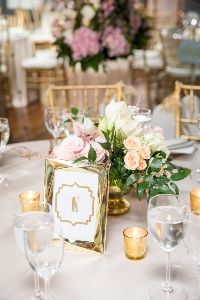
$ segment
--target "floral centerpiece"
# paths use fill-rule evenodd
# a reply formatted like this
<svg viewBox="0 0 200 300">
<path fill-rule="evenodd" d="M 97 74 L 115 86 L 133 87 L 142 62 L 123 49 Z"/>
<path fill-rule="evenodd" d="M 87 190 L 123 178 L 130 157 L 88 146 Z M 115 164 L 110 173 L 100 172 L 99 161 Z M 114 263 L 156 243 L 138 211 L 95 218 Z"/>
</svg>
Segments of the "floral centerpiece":
<svg viewBox="0 0 200 300">
<path fill-rule="evenodd" d="M 61 57 L 68 58 L 69 64 L 74 67 L 79 62 L 83 71 L 87 70 L 90 67 L 97 71 L 101 63 L 109 59 L 115 59 L 121 57 L 125 58 L 132 54 L 134 49 L 139 49 L 144 48 L 149 38 L 150 20 L 146 15 L 143 5 L 140 1 L 124 0 L 89 0 L 81 3 L 76 9 L 67 7 L 60 12 L 59 18 L 55 19 L 52 25 L 52 33 L 56 39 L 55 44 L 58 50 L 58 56 Z"/>
<path fill-rule="evenodd" d="M 111 193 L 110 208 L 110 213 L 118 214 L 126 212 L 128 208 L 127 200 L 121 197 L 134 189 L 139 200 L 143 198 L 145 195 L 149 198 L 161 194 L 166 194 L 179 195 L 179 190 L 176 182 L 185 178 L 190 174 L 190 170 L 173 164 L 164 140 L 161 130 L 157 128 L 151 130 L 147 133 L 143 133 L 140 126 L 137 121 L 131 118 L 131 112 L 127 105 L 124 101 L 116 102 L 113 100 L 106 106 L 105 115 L 100 121 L 98 127 L 87 117 L 83 115 L 80 117 L 77 109 L 73 109 L 67 120 L 73 124 L 74 134 L 69 136 L 62 141 L 61 145 L 54 149 L 54 154 L 58 159 L 70 160 L 74 163 L 78 163 L 85 161 L 92 163 L 102 163 L 110 158 L 110 189 Z"/>
</svg>

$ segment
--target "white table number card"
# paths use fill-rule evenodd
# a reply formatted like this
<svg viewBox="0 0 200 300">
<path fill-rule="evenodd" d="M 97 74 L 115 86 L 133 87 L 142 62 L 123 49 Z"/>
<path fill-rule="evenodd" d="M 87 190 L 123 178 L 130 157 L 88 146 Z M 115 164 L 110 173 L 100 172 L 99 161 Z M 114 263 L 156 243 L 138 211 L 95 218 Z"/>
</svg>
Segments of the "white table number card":
<svg viewBox="0 0 200 300">
<path fill-rule="evenodd" d="M 87 165 L 79 167 L 75 165 L 71 165 L 66 161 L 54 159 L 46 159 L 45 174 L 45 197 L 46 201 L 52 204 L 52 208 L 54 213 L 55 221 L 62 224 L 63 233 L 67 244 L 71 248 L 77 248 L 78 247 L 103 253 L 105 249 L 105 236 L 107 211 L 108 193 L 108 184 L 109 164 L 92 165 Z"/>
</svg>

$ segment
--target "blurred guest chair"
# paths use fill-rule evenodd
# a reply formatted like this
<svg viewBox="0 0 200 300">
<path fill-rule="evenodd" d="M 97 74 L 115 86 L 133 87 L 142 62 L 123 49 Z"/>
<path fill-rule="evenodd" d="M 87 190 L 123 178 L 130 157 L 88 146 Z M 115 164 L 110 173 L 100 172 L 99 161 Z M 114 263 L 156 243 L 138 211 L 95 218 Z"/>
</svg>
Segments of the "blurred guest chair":
<svg viewBox="0 0 200 300">
<path fill-rule="evenodd" d="M 53 50 L 39 50 L 35 52 L 35 56 L 25 59 L 22 63 L 22 68 L 26 71 L 27 94 L 30 103 L 31 101 L 31 90 L 37 91 L 37 97 L 43 101 L 44 97 L 43 98 L 43 93 L 49 85 L 55 84 L 58 85 L 62 85 L 66 83 L 64 65 L 62 60 L 57 59 L 57 53 Z"/>
<path fill-rule="evenodd" d="M 196 140 L 200 140 L 200 86 L 190 85 L 186 85 L 180 82 L 176 82 L 175 87 L 175 91 L 177 99 L 176 100 L 176 107 L 175 105 L 176 111 L 176 137 L 179 137 L 187 139 Z"/>
<path fill-rule="evenodd" d="M 77 107 L 81 111 L 86 113 L 92 118 L 96 119 L 100 115 L 104 114 L 105 107 L 111 99 L 115 99 L 117 101 L 126 100 L 125 91 L 125 86 L 120 82 L 113 85 L 92 85 L 58 86 L 50 86 L 48 90 L 48 96 L 46 104 L 48 106 L 58 106 L 65 107 L 69 109 L 73 107 Z"/>
<path fill-rule="evenodd" d="M 164 79 L 163 81 L 165 89 L 168 90 L 172 89 L 175 80 L 179 80 L 183 82 L 196 82 L 200 77 L 200 67 L 194 64 L 181 61 L 180 56 L 180 47 L 182 42 L 186 39 L 192 42 L 192 37 L 191 39 L 185 38 L 182 29 L 162 29 L 160 33 L 161 33 L 161 37 L 163 48 L 163 57 L 165 66 Z"/>
</svg>

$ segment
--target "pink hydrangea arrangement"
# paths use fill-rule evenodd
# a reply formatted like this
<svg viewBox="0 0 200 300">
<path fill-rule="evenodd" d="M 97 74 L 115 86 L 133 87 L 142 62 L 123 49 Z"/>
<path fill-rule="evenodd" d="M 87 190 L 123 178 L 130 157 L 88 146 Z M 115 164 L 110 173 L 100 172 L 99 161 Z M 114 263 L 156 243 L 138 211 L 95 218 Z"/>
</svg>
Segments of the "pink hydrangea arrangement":
<svg viewBox="0 0 200 300">
<path fill-rule="evenodd" d="M 150 29 L 150 18 L 145 13 L 145 9 L 137 6 L 133 0 L 91 0 L 81 2 L 78 6 L 74 8 L 66 6 L 59 13 L 59 17 L 52 23 L 52 32 L 55 38 L 55 44 L 58 50 L 58 56 L 61 57 L 68 58 L 69 64 L 74 67 L 79 61 L 81 64 L 82 70 L 86 70 L 90 67 L 97 71 L 100 63 L 102 63 L 108 59 L 115 59 L 121 57 L 126 57 L 133 54 L 133 49 L 141 49 L 145 47 L 149 37 L 148 32 Z"/>
<path fill-rule="evenodd" d="M 169 194 L 178 195 L 179 191 L 176 182 L 185 178 L 191 173 L 189 169 L 174 165 L 167 149 L 162 132 L 159 128 L 152 129 L 145 133 L 141 131 L 140 124 L 135 120 L 131 118 L 131 112 L 127 105 L 124 101 L 117 102 L 113 100 L 106 106 L 105 115 L 100 121 L 98 127 L 87 117 L 78 118 L 78 110 L 75 110 L 75 115 L 69 117 L 67 121 L 72 123 L 74 130 L 74 134 L 69 136 L 63 140 L 60 146 L 54 148 L 53 153 L 56 158 L 61 159 L 68 160 L 75 164 L 83 161 L 97 164 L 106 162 L 108 159 L 110 162 L 110 174 L 109 178 L 111 186 L 117 186 L 124 194 L 134 188 L 140 200 L 145 194 L 150 197 L 160 194 Z"/>
</svg>

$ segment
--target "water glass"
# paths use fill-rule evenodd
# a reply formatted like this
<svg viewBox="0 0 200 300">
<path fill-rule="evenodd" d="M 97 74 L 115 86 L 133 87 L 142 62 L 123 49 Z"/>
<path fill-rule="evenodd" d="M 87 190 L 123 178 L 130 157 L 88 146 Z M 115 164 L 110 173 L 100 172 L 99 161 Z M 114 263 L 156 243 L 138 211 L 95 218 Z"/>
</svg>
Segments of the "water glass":
<svg viewBox="0 0 200 300">
<path fill-rule="evenodd" d="M 131 116 L 134 120 L 138 121 L 138 122 L 142 129 L 142 133 L 148 133 L 149 130 L 150 132 L 151 126 L 151 110 L 147 108 L 143 108 L 133 107 L 131 110 L 132 114 Z"/>
<path fill-rule="evenodd" d="M 15 237 L 16 243 L 19 250 L 23 253 L 25 253 L 24 244 L 24 236 L 26 231 L 29 231 L 29 241 L 31 240 L 32 245 L 37 249 L 41 243 L 40 238 L 34 232 L 35 229 L 40 229 L 44 236 L 43 243 L 48 241 L 51 236 L 49 238 L 49 233 L 45 227 L 52 228 L 54 222 L 52 213 L 50 205 L 44 202 L 40 202 L 33 199 L 25 199 L 23 198 L 15 208 L 14 211 L 13 222 L 13 226 Z M 40 290 L 38 273 L 34 272 L 34 293 L 32 296 L 24 297 L 19 300 L 43 300 L 42 294 L 43 295 L 42 291 Z"/>
<path fill-rule="evenodd" d="M 62 228 L 59 224 L 55 224 L 54 229 L 53 236 L 52 233 L 52 228 L 48 226 L 44 228 L 44 231 L 39 228 L 36 228 L 31 231 L 26 231 L 25 238 L 25 250 L 27 259 L 31 267 L 40 277 L 44 279 L 45 286 L 44 291 L 44 300 L 51 300 L 56 299 L 50 293 L 50 280 L 60 266 L 62 262 L 64 254 L 64 240 L 62 232 Z M 37 236 L 37 241 L 41 241 L 35 245 L 33 237 Z M 47 237 L 49 237 L 47 241 Z"/>
<path fill-rule="evenodd" d="M 65 129 L 65 125 L 64 123 L 66 119 L 66 111 L 61 107 L 55 107 L 51 106 L 53 107 L 46 107 L 44 110 L 44 117 L 45 125 L 47 129 L 53 136 L 55 140 L 56 145 L 58 140 L 58 139 L 61 134 L 64 133 Z"/>
<path fill-rule="evenodd" d="M 188 214 L 188 207 L 185 201 L 177 198 L 172 195 L 166 195 L 164 196 L 160 196 L 152 197 L 149 202 L 148 211 L 148 223 L 149 231 L 159 247 L 165 251 L 167 255 L 166 270 L 166 278 L 164 282 L 158 283 L 152 286 L 149 290 L 149 295 L 151 299 L 156 300 L 164 300 L 168 299 L 173 300 L 182 300 L 187 299 L 187 291 L 181 287 L 171 283 L 170 274 L 170 255 L 171 251 L 175 249 L 180 243 L 183 239 L 184 233 L 184 226 L 185 226 Z"/>
<path fill-rule="evenodd" d="M 10 131 L 8 120 L 7 118 L 0 118 L 0 154 L 6 146 L 9 139 Z M 4 177 L 5 176 L 0 175 L 0 185 L 8 186 L 7 185 L 9 184 L 9 180 Z"/>
<path fill-rule="evenodd" d="M 188 253 L 192 259 L 196 262 L 198 269 L 198 288 L 195 292 L 194 290 L 194 294 L 191 299 L 192 300 L 199 300 L 200 298 L 200 210 L 196 211 L 191 211 L 188 216 L 187 225 L 185 229 L 184 242 L 186 248 Z"/>
</svg>

